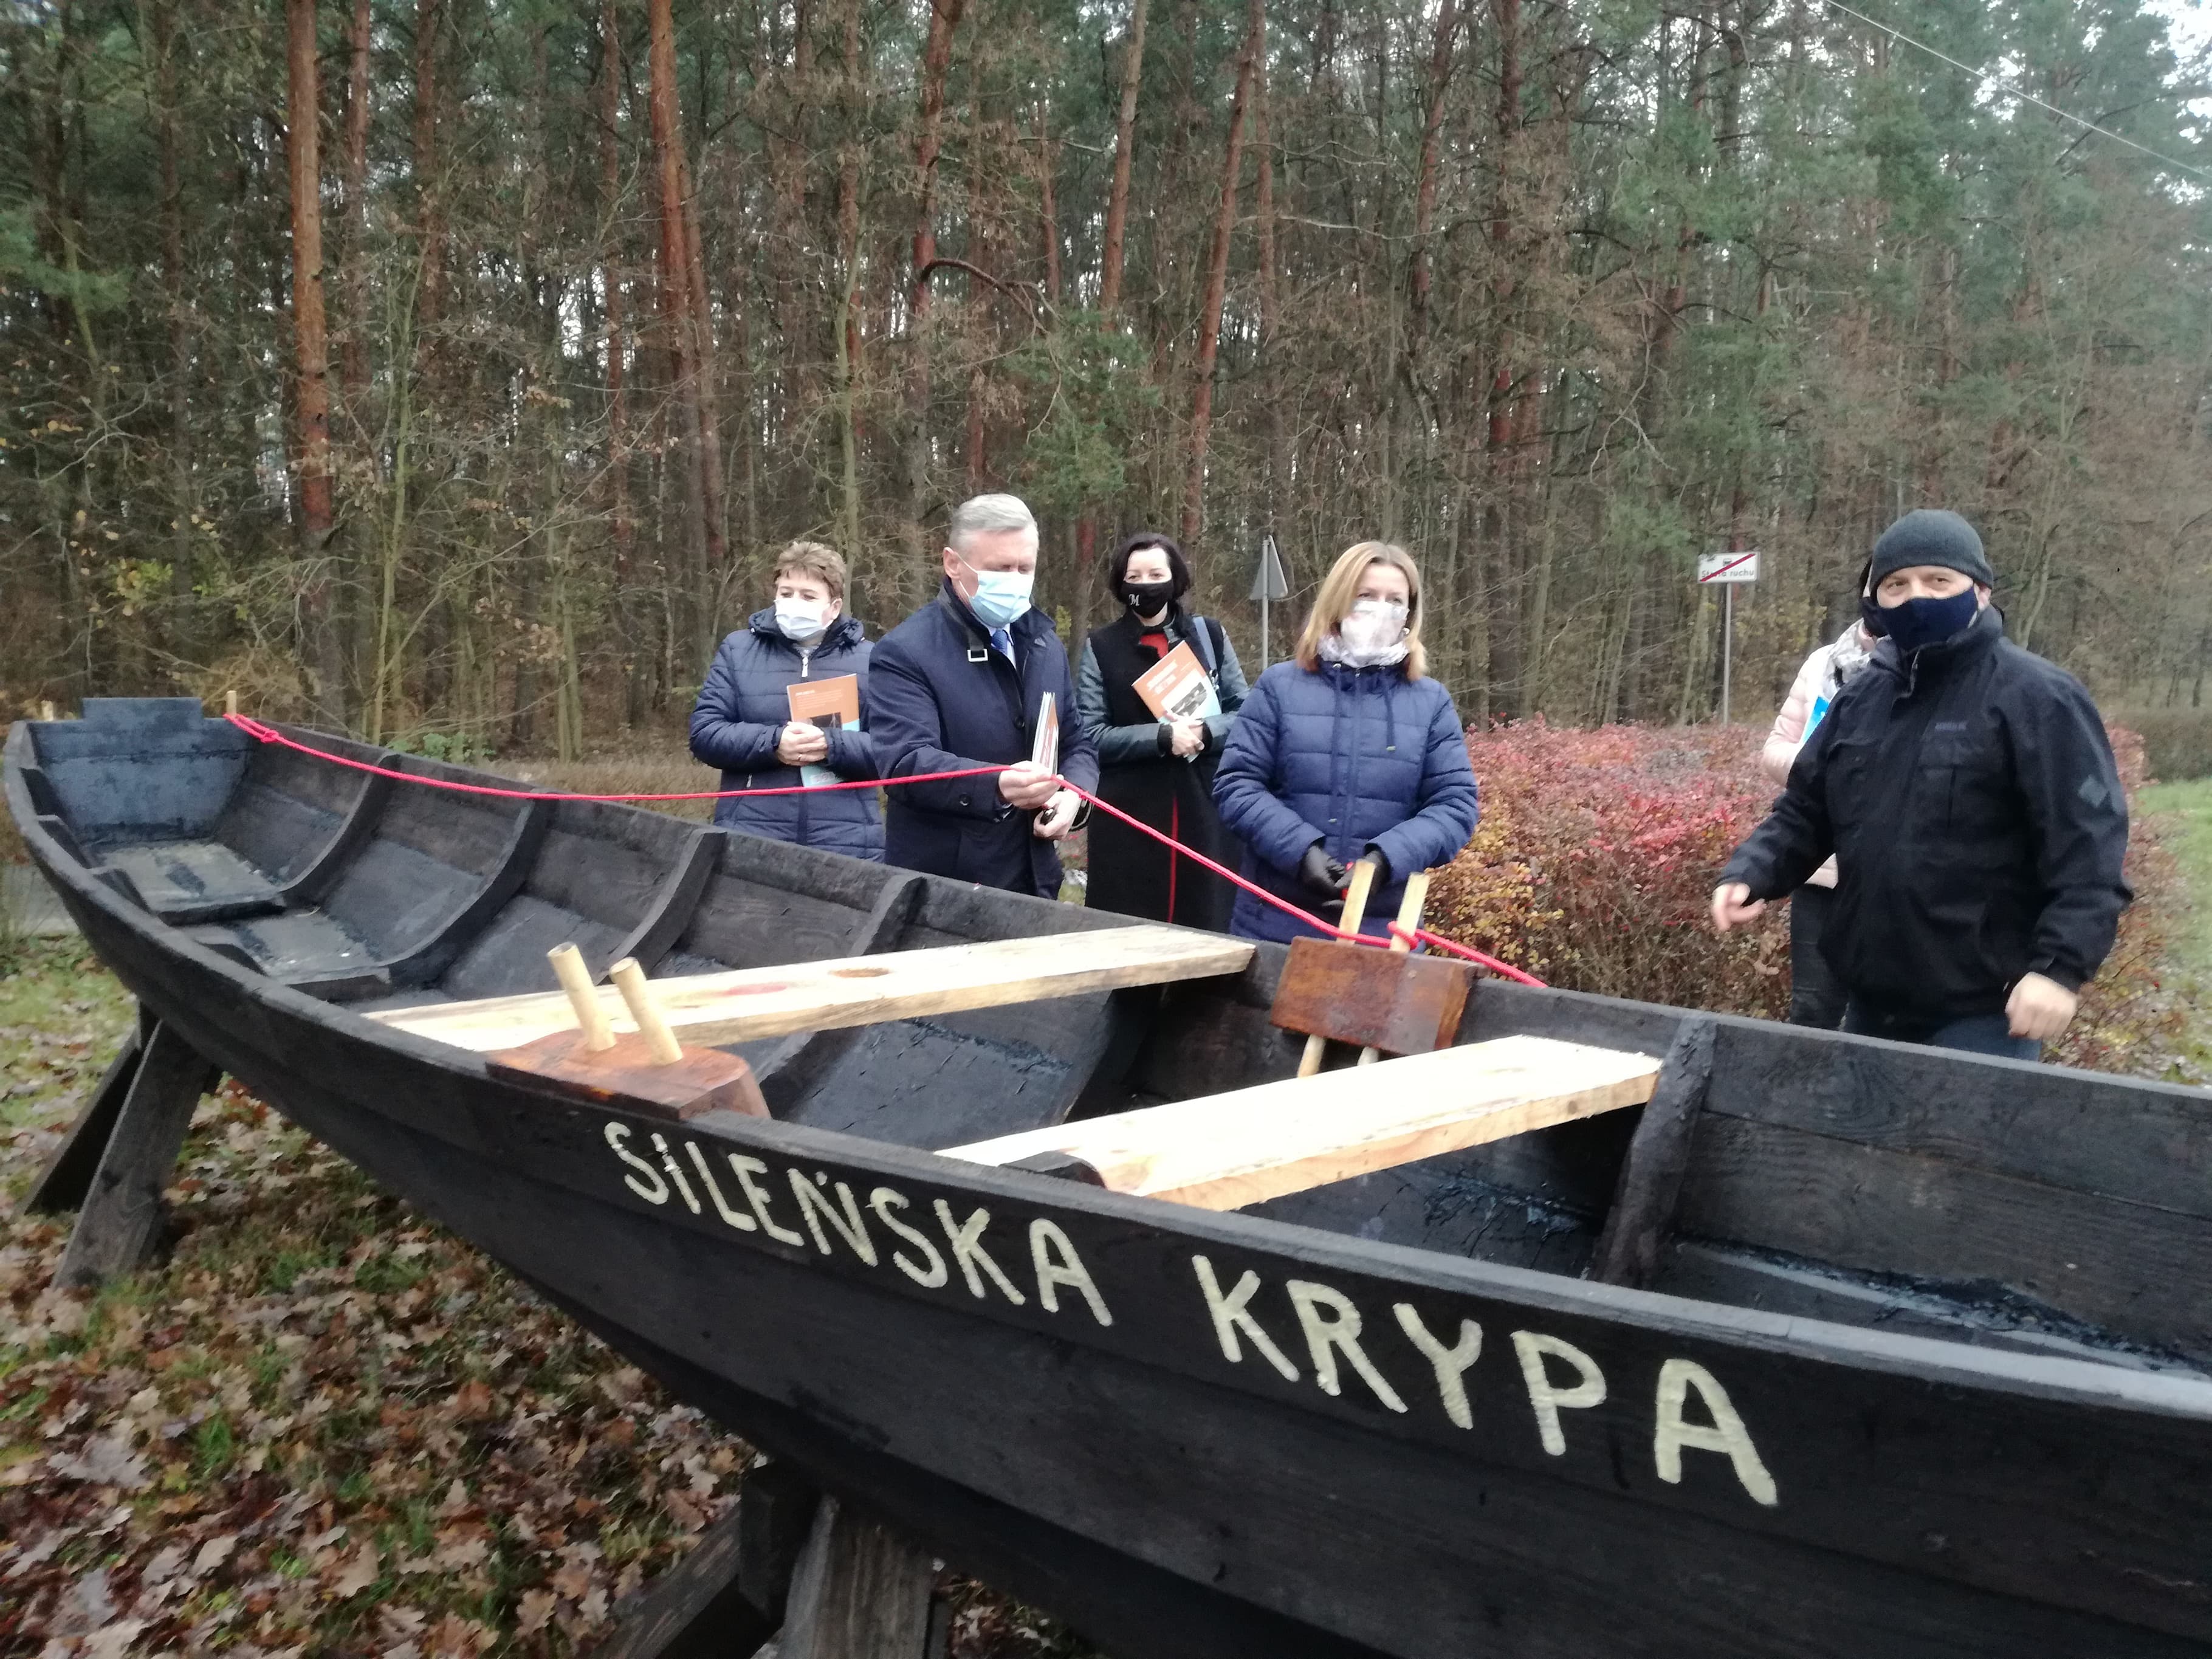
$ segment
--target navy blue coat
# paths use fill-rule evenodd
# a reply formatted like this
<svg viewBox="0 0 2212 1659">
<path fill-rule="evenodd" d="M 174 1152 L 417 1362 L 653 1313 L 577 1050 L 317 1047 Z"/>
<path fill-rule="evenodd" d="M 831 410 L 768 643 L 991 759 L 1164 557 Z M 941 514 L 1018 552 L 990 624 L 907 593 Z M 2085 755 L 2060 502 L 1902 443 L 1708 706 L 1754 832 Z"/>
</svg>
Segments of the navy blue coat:
<svg viewBox="0 0 2212 1659">
<path fill-rule="evenodd" d="M 1477 789 L 1463 730 L 1448 691 L 1435 679 L 1407 680 L 1401 665 L 1357 670 L 1324 663 L 1316 672 L 1286 661 L 1268 668 L 1251 689 L 1235 723 L 1216 776 L 1213 796 L 1224 823 L 1244 844 L 1243 876 L 1310 912 L 1320 899 L 1297 879 L 1305 850 L 1320 840 L 1328 854 L 1349 865 L 1375 845 L 1389 860 L 1392 879 L 1370 896 L 1361 932 L 1386 937 L 1409 875 L 1448 862 L 1468 843 L 1479 819 Z M 1282 941 L 1314 932 L 1281 911 L 1240 891 L 1230 928 L 1237 936 Z"/>
<path fill-rule="evenodd" d="M 856 674 L 860 683 L 862 731 L 830 731 L 828 765 L 842 781 L 878 776 L 872 732 L 871 653 L 860 623 L 848 614 L 839 615 L 811 653 L 804 653 L 781 633 L 770 608 L 751 615 L 747 629 L 732 633 L 723 641 L 701 691 L 690 726 L 691 751 L 700 762 L 721 769 L 723 790 L 793 787 L 804 781 L 798 769 L 780 763 L 775 750 L 790 717 L 787 688 L 798 680 Z M 723 799 L 716 804 L 714 823 L 737 830 L 877 860 L 884 857 L 884 836 L 874 790 L 855 789 L 815 794 Z"/>
<path fill-rule="evenodd" d="M 872 727 L 884 778 L 1028 761 L 1033 750 L 1035 718 L 1043 694 L 1051 693 L 1060 720 L 1060 773 L 1067 781 L 1095 792 L 1099 774 L 1095 748 L 1083 729 L 1066 653 L 1048 618 L 1032 608 L 1011 625 L 1020 671 L 988 647 L 988 634 L 946 582 L 936 599 L 887 634 L 874 647 Z M 1062 876 L 1055 844 L 1032 835 L 1036 814 L 1005 804 L 992 776 L 891 787 L 886 793 L 886 859 L 893 865 L 1046 898 L 1057 896 Z"/>
</svg>

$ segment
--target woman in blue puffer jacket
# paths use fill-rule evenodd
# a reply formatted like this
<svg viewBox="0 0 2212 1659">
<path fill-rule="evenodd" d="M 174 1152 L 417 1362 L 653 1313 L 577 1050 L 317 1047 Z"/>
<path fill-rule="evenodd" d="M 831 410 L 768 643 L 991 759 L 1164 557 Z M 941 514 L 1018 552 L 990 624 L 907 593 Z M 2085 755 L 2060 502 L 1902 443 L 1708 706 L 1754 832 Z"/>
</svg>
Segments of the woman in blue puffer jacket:
<svg viewBox="0 0 2212 1659">
<path fill-rule="evenodd" d="M 779 556 L 773 607 L 751 615 L 747 629 L 728 635 L 718 652 L 690 721 L 690 747 L 696 760 L 721 769 L 724 790 L 768 789 L 808 783 L 873 779 L 878 775 L 873 743 L 867 732 L 870 645 L 858 620 L 842 612 L 847 568 L 836 550 L 817 543 L 794 542 Z M 881 861 L 884 840 L 875 790 L 854 789 L 824 793 L 722 799 L 715 806 L 714 823 L 740 831 Z M 788 690 L 796 681 L 856 676 L 860 722 L 852 728 L 830 728 L 792 720 Z"/>
<path fill-rule="evenodd" d="M 1410 873 L 1449 862 L 1470 839 L 1478 820 L 1477 789 L 1464 733 L 1449 694 L 1425 672 L 1419 571 L 1403 548 L 1370 541 L 1348 549 L 1323 582 L 1292 659 L 1266 670 L 1239 710 L 1216 776 L 1213 796 L 1224 823 L 1244 843 L 1243 876 L 1310 913 L 1339 915 L 1350 865 L 1364 856 L 1379 866 L 1361 932 L 1385 938 Z M 1241 937 L 1283 941 L 1314 930 L 1249 893 L 1238 894 L 1230 930 Z"/>
</svg>

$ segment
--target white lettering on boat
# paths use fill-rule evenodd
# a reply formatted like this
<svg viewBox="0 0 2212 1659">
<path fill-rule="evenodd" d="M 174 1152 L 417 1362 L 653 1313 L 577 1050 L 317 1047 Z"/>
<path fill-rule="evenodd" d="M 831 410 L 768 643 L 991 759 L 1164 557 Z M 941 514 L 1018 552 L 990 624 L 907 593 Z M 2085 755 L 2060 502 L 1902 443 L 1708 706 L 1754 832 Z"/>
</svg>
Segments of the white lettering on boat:
<svg viewBox="0 0 2212 1659">
<path fill-rule="evenodd" d="M 918 1202 L 889 1185 L 872 1188 L 864 1204 L 846 1181 L 738 1152 L 722 1152 L 744 1202 L 735 1203 L 708 1149 L 685 1137 L 679 1151 L 660 1133 L 644 1131 L 658 1159 L 633 1148 L 633 1127 L 608 1121 L 603 1137 L 622 1166 L 623 1184 L 646 1203 L 715 1216 L 734 1231 L 758 1232 L 811 1256 L 846 1259 L 868 1269 L 893 1268 L 921 1291 L 942 1291 L 958 1275 L 972 1298 L 1025 1309 L 1030 1297 L 992 1252 L 994 1244 L 1016 1263 L 1025 1236 L 1037 1307 L 1046 1315 L 1074 1316 L 1078 1299 L 1101 1330 L 1116 1326 L 1105 1292 L 1061 1221 L 1045 1216 L 1006 1218 L 992 1240 L 993 1212 L 977 1206 L 961 1221 L 945 1198 L 930 1200 L 945 1244 L 910 1217 Z M 1390 1305 L 1410 1353 L 1370 1333 L 1353 1297 L 1326 1283 L 1286 1278 L 1268 1320 L 1297 1319 L 1316 1389 L 1342 1399 L 1348 1369 L 1389 1413 L 1409 1414 L 1413 1354 L 1429 1367 L 1442 1416 L 1462 1431 L 1476 1427 L 1469 1379 L 1484 1350 L 1482 1326 L 1464 1316 L 1449 1345 L 1408 1301 Z M 1778 1505 L 1778 1486 L 1724 1386 L 1705 1365 L 1684 1357 L 1661 1362 L 1654 1399 L 1653 1467 L 1662 1483 L 1681 1486 L 1685 1450 L 1725 1456 L 1742 1491 L 1761 1507 Z M 1511 1343 L 1542 1452 L 1556 1458 L 1569 1451 L 1564 1412 L 1605 1406 L 1612 1391 L 1597 1360 L 1576 1344 L 1544 1332 L 1514 1330 Z M 1261 1322 L 1255 1304 L 1267 1288 L 1258 1271 L 1243 1269 L 1227 1290 L 1208 1255 L 1193 1254 L 1191 1265 L 1222 1358 L 1242 1366 L 1249 1348 L 1287 1383 L 1302 1384 L 1305 1375 Z M 781 1224 L 770 1208 L 779 1176 L 787 1186 L 799 1228 Z M 890 1237 L 871 1231 L 870 1216 Z"/>
<path fill-rule="evenodd" d="M 1448 1348 L 1435 1337 L 1411 1304 L 1397 1303 L 1393 1309 L 1398 1323 L 1410 1341 L 1427 1358 L 1433 1369 L 1441 1403 L 1449 1420 L 1462 1430 L 1473 1428 L 1473 1417 L 1463 1376 L 1480 1355 L 1482 1334 L 1480 1325 L 1472 1319 L 1462 1319 L 1457 1343 Z"/>
<path fill-rule="evenodd" d="M 1222 1353 L 1231 1363 L 1242 1363 L 1240 1332 L 1285 1380 L 1295 1382 L 1301 1377 L 1297 1369 L 1249 1313 L 1247 1305 L 1261 1284 L 1256 1273 L 1247 1269 L 1231 1292 L 1223 1294 L 1210 1260 L 1201 1254 L 1192 1256 L 1194 1268 L 1209 1310 Z"/>
<path fill-rule="evenodd" d="M 847 1183 L 841 1181 L 835 1187 L 843 1209 L 842 1215 L 817 1183 L 825 1178 L 817 1175 L 817 1182 L 810 1182 L 795 1167 L 786 1171 L 802 1217 L 821 1255 L 833 1254 L 822 1224 L 825 1220 L 863 1264 L 872 1267 L 878 1264 L 877 1251 L 867 1232 L 857 1201 Z"/>
<path fill-rule="evenodd" d="M 664 1166 L 689 1210 L 695 1215 L 702 1213 L 702 1208 L 662 1136 L 657 1133 L 653 1133 L 651 1139 Z"/>
<path fill-rule="evenodd" d="M 950 1206 L 940 1198 L 933 1202 L 936 1212 L 971 1294 L 980 1300 L 987 1297 L 979 1268 L 987 1274 L 1012 1305 L 1024 1306 L 1026 1298 L 1005 1274 L 981 1243 L 981 1234 L 989 1223 L 989 1212 L 979 1206 L 973 1211 L 966 1222 L 956 1224 Z"/>
<path fill-rule="evenodd" d="M 670 1195 L 666 1183 L 650 1163 L 629 1151 L 624 1144 L 631 1132 L 629 1127 L 618 1121 L 611 1121 L 605 1125 L 605 1137 L 608 1145 L 621 1160 L 635 1172 L 623 1176 L 624 1184 L 639 1197 L 655 1205 L 665 1205 Z M 640 1175 L 651 1185 L 641 1184 Z"/>
<path fill-rule="evenodd" d="M 927 1235 L 891 1213 L 892 1206 L 902 1210 L 911 1208 L 909 1200 L 892 1188 L 878 1186 L 871 1194 L 870 1207 L 886 1227 L 925 1255 L 928 1266 L 923 1267 L 910 1261 L 903 1251 L 894 1249 L 891 1257 L 894 1265 L 916 1285 L 927 1289 L 940 1288 L 949 1282 L 949 1270 L 940 1253 Z"/>
<path fill-rule="evenodd" d="M 1099 1291 L 1064 1230 L 1049 1218 L 1033 1218 L 1029 1231 L 1038 1300 L 1046 1311 L 1059 1311 L 1058 1288 L 1063 1285 L 1080 1291 L 1100 1327 L 1110 1327 L 1114 1321 Z"/>
<path fill-rule="evenodd" d="M 1674 1485 L 1681 1480 L 1681 1453 L 1685 1448 L 1717 1452 L 1728 1457 L 1744 1491 L 1763 1507 L 1778 1505 L 1778 1486 L 1752 1442 L 1744 1424 L 1719 1382 L 1703 1366 L 1687 1358 L 1668 1358 L 1661 1366 L 1656 1392 L 1655 1461 L 1659 1479 Z M 1687 1393 L 1693 1387 L 1713 1421 L 1710 1426 L 1688 1423 L 1682 1415 Z"/>
<path fill-rule="evenodd" d="M 1325 1285 L 1292 1279 L 1285 1284 L 1304 1333 L 1318 1387 L 1334 1396 L 1341 1393 L 1336 1357 L 1339 1352 L 1388 1409 L 1402 1414 L 1408 1409 L 1404 1401 L 1371 1362 L 1358 1341 L 1363 1322 L 1356 1305 L 1342 1293 Z"/>
<path fill-rule="evenodd" d="M 802 1234 L 779 1224 L 772 1217 L 769 1208 L 770 1194 L 758 1184 L 756 1176 L 769 1173 L 769 1165 L 757 1158 L 732 1152 L 727 1158 L 763 1230 L 770 1237 L 794 1247 L 804 1247 L 807 1241 Z"/>
<path fill-rule="evenodd" d="M 1563 1455 L 1567 1448 L 1559 1414 L 1561 1408 L 1591 1408 L 1602 1403 L 1607 1397 L 1606 1382 L 1596 1363 L 1582 1350 L 1564 1340 L 1538 1333 L 1517 1331 L 1511 1334 L 1544 1450 L 1553 1456 Z M 1577 1370 L 1580 1377 L 1571 1387 L 1562 1389 L 1552 1383 L 1546 1365 L 1547 1357 L 1556 1357 Z"/>
<path fill-rule="evenodd" d="M 751 1215 L 735 1209 L 730 1205 L 714 1177 L 707 1158 L 696 1141 L 686 1140 L 684 1146 L 713 1206 L 723 1222 L 736 1230 L 744 1231 L 757 1231 L 757 1223 Z"/>
</svg>

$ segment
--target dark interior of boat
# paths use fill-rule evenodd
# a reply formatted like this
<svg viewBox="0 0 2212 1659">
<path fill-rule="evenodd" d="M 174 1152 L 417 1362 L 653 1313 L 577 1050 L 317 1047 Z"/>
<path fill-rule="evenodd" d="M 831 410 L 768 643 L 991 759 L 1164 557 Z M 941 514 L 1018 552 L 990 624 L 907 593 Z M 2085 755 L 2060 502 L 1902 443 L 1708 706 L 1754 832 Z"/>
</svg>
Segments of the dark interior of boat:
<svg viewBox="0 0 2212 1659">
<path fill-rule="evenodd" d="M 599 802 L 506 799 L 399 782 L 262 742 L 188 699 L 88 701 L 83 719 L 19 727 L 11 757 L 37 823 L 67 860 L 196 942 L 252 971 L 349 1009 L 366 1011 L 554 989 L 547 951 L 574 941 L 594 976 L 632 957 L 657 978 L 1115 926 L 1119 920 Z M 2212 1354 L 2212 1322 L 2200 1310 L 2154 1310 L 2143 1286 L 2179 1275 L 2193 1285 L 2212 1267 L 2212 1223 L 2197 1216 L 2147 1261 L 2123 1261 L 2141 1195 L 2106 1191 L 2073 1196 L 2089 1233 L 2039 1247 L 2070 1259 L 2011 1272 L 2005 1249 L 2029 1249 L 2025 1236 L 1990 1244 L 1996 1267 L 1875 1217 L 1814 1224 L 1805 1183 L 1824 1178 L 1790 1161 L 1863 1152 L 1852 1178 L 1863 1182 L 1885 1159 L 1918 1158 L 1896 1179 L 1926 1178 L 1936 1160 L 1886 1145 L 1895 1134 L 1870 1122 L 1856 1142 L 1832 1125 L 1789 1135 L 1758 1121 L 1776 1091 L 1746 1076 L 1729 1085 L 1742 1102 L 1722 1133 L 1701 1128 L 1682 1218 L 1652 1289 L 1897 1331 L 2144 1368 L 2190 1370 Z M 1302 1042 L 1267 1018 L 1280 951 L 1267 946 L 1244 975 L 798 1035 L 739 1045 L 778 1119 L 928 1149 L 1291 1075 Z M 1613 1113 L 1257 1205 L 1250 1213 L 1393 1243 L 1567 1275 L 1583 1274 L 1613 1200 L 1638 1115 Z M 1680 1012 L 1486 982 L 1462 1038 L 1571 1029 L 1576 1039 L 1663 1054 L 1684 1015 Z M 325 734 L 289 732 L 331 753 L 420 775 L 514 788 L 512 780 L 397 755 Z M 1953 1149 L 1969 1176 L 2003 1176 L 2003 1158 Z M 2179 1176 L 2205 1156 L 2197 1138 Z"/>
</svg>

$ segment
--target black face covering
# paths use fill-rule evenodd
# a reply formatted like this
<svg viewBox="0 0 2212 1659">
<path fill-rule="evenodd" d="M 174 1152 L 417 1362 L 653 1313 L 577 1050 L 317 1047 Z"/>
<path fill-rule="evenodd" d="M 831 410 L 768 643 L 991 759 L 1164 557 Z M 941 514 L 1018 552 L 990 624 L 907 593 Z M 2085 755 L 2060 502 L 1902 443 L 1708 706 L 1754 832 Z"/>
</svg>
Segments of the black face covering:
<svg viewBox="0 0 2212 1659">
<path fill-rule="evenodd" d="M 1140 617 L 1151 617 L 1164 611 L 1174 598 L 1175 584 L 1170 580 L 1152 582 L 1124 582 L 1121 586 L 1125 600 L 1132 611 Z"/>
</svg>

